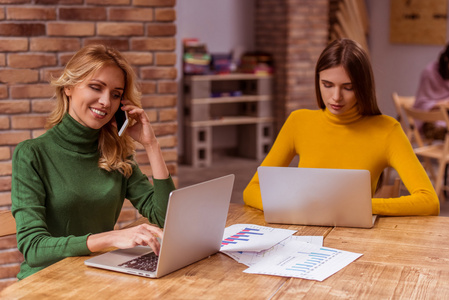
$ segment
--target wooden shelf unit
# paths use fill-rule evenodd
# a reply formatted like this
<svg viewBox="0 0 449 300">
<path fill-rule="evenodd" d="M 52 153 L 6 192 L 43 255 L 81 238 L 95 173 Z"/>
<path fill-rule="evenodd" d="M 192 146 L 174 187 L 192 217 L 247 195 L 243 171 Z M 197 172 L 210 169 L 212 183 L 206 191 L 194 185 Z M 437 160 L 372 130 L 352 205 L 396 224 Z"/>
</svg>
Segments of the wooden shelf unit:
<svg viewBox="0 0 449 300">
<path fill-rule="evenodd" d="M 210 166 L 212 162 L 212 141 L 213 137 L 212 130 L 213 126 L 224 126 L 233 125 L 237 126 L 238 144 L 238 156 L 262 160 L 268 152 L 273 140 L 272 93 L 272 76 L 263 76 L 251 74 L 225 74 L 223 75 L 199 75 L 185 76 L 184 81 L 185 157 L 186 163 L 199 167 Z"/>
</svg>

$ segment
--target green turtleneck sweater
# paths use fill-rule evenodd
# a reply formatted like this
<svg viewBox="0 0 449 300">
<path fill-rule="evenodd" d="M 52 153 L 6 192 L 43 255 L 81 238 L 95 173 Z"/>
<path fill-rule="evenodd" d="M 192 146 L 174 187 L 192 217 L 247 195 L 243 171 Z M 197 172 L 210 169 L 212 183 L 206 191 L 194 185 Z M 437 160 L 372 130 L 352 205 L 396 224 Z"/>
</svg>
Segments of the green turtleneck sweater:
<svg viewBox="0 0 449 300">
<path fill-rule="evenodd" d="M 292 112 L 284 124 L 273 146 L 261 165 L 266 166 L 288 166 L 296 155 L 300 156 L 298 167 L 311 168 L 360 169 L 370 170 L 372 194 L 374 192 L 381 173 L 387 167 L 395 168 L 410 194 L 396 198 L 372 198 L 372 204 L 373 214 L 396 216 L 403 215 L 439 215 L 439 201 L 433 186 L 420 162 L 414 153 L 413 149 L 399 122 L 392 118 L 384 115 L 366 116 L 360 115 L 355 107 L 345 113 L 340 115 L 335 115 L 327 110 L 309 110 L 303 109 Z M 263 210 L 257 171 L 244 191 L 243 198 L 246 204 Z"/>
<path fill-rule="evenodd" d="M 142 174 L 136 163 L 133 167 L 133 173 L 128 179 L 117 171 L 108 172 L 98 167 L 99 154 L 98 147 L 99 130 L 88 128 L 80 124 L 67 114 L 60 123 L 38 138 L 24 141 L 16 147 L 13 158 L 12 193 L 12 212 L 16 220 L 18 248 L 25 258 L 18 275 L 20 280 L 66 257 L 91 254 L 86 245 L 88 235 L 113 230 L 118 218 L 125 198 L 129 199 L 142 215 L 148 218 L 150 222 L 163 226 L 170 192 L 175 189 L 172 179 L 161 180 L 153 179 L 154 186 L 149 182 L 148 177 Z"/>
</svg>

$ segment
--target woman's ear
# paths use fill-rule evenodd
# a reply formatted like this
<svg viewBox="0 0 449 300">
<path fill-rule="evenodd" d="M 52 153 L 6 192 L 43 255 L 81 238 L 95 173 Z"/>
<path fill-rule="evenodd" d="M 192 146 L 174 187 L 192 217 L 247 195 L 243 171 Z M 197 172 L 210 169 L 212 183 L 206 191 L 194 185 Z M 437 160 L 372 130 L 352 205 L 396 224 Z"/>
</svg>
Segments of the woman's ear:
<svg viewBox="0 0 449 300">
<path fill-rule="evenodd" d="M 72 93 L 72 87 L 70 86 L 66 86 L 65 88 L 64 86 L 64 91 L 67 97 L 70 97 Z"/>
</svg>

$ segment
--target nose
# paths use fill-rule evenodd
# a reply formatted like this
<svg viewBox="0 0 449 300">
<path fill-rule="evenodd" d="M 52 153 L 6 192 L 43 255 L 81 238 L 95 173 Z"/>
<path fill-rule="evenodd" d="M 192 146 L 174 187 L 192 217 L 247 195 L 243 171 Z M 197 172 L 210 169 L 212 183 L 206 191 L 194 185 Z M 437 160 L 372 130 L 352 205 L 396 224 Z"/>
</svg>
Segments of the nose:
<svg viewBox="0 0 449 300">
<path fill-rule="evenodd" d="M 99 103 L 105 108 L 109 108 L 111 104 L 111 96 L 109 92 L 104 92 L 99 99 Z"/>
<path fill-rule="evenodd" d="M 342 99 L 342 95 L 341 90 L 340 88 L 336 87 L 334 90 L 332 97 L 333 100 L 336 101 L 340 101 Z"/>
</svg>

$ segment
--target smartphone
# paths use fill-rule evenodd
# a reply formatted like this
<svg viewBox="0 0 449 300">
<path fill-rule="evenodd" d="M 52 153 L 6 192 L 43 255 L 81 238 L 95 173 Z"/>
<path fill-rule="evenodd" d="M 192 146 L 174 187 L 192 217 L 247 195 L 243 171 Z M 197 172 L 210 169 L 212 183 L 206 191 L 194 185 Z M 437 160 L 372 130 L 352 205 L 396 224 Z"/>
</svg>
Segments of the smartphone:
<svg viewBox="0 0 449 300">
<path fill-rule="evenodd" d="M 123 134 L 129 123 L 128 115 L 126 111 L 121 110 L 122 106 L 123 106 L 121 102 L 120 105 L 116 113 L 115 112 L 115 117 L 117 125 L 118 135 L 120 136 Z"/>
</svg>

